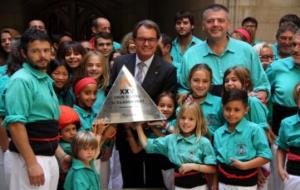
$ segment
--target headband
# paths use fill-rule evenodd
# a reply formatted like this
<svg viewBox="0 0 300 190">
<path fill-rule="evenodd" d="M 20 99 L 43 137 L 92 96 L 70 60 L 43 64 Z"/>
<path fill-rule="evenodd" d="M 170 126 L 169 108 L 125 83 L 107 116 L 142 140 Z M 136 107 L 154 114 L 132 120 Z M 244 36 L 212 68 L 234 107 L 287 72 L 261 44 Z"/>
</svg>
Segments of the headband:
<svg viewBox="0 0 300 190">
<path fill-rule="evenodd" d="M 96 84 L 97 86 L 97 82 L 94 78 L 90 77 L 86 77 L 82 79 L 77 82 L 74 88 L 75 97 L 76 96 L 78 96 L 82 89 L 88 85 L 91 84 Z"/>
</svg>

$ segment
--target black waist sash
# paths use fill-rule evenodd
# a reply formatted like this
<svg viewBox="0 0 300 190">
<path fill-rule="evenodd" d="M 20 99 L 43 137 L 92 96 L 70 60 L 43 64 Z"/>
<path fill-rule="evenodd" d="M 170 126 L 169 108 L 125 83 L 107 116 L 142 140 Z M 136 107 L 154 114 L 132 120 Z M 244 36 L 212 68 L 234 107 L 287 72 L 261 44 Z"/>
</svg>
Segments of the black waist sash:
<svg viewBox="0 0 300 190">
<path fill-rule="evenodd" d="M 289 116 L 291 116 L 297 113 L 298 109 L 297 107 L 288 107 L 284 106 L 274 103 L 273 104 L 273 110 L 272 125 L 272 129 L 275 134 L 278 135 L 279 130 L 281 121 L 285 118 Z"/>
<path fill-rule="evenodd" d="M 257 181 L 258 171 L 256 168 L 248 170 L 240 170 L 234 167 L 230 166 L 220 163 L 218 166 L 218 177 L 219 181 L 225 184 L 231 185 L 244 186 L 252 186 L 257 185 Z"/>
<path fill-rule="evenodd" d="M 300 147 L 289 147 L 289 151 L 288 156 L 286 167 L 288 169 L 286 169 L 289 174 L 300 176 L 300 160 L 298 159 L 291 159 L 291 157 L 289 155 L 290 153 L 300 157 Z"/>
<path fill-rule="evenodd" d="M 204 174 L 203 174 L 199 172 L 190 172 L 186 174 L 183 175 L 177 172 L 179 171 L 175 170 L 175 175 L 174 173 L 175 180 L 174 178 L 175 184 L 175 186 L 183 188 L 191 188 L 204 185 L 208 183 L 207 182 L 205 178 Z"/>
<path fill-rule="evenodd" d="M 58 121 L 56 120 L 41 120 L 39 121 L 33 122 L 25 124 L 30 145 L 36 155 L 50 156 L 54 155 L 58 145 L 59 140 Z M 9 150 L 15 152 L 19 153 L 13 141 L 10 141 L 9 146 Z"/>
</svg>

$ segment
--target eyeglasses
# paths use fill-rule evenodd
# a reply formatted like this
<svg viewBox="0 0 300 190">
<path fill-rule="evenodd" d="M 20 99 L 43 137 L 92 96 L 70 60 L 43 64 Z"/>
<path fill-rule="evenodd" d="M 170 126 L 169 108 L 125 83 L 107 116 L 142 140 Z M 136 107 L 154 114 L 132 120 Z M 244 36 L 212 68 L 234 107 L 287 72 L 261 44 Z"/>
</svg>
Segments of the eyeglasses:
<svg viewBox="0 0 300 190">
<path fill-rule="evenodd" d="M 156 38 L 149 38 L 137 37 L 136 40 L 138 43 L 144 43 L 148 42 L 150 44 L 155 44 L 153 43 L 157 42 L 158 39 Z"/>
</svg>

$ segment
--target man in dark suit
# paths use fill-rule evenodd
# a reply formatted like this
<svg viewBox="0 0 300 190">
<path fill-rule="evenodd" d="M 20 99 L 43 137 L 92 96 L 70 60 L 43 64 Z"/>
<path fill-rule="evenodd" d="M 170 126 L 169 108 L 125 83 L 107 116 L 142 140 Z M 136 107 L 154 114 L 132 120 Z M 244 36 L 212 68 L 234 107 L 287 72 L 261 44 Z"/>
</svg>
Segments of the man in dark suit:
<svg viewBox="0 0 300 190">
<path fill-rule="evenodd" d="M 167 63 L 155 54 L 158 45 L 158 41 L 160 37 L 160 33 L 158 25 L 152 21 L 148 20 L 143 20 L 136 25 L 133 31 L 133 36 L 136 47 L 136 53 L 122 56 L 117 58 L 114 62 L 111 72 L 110 79 L 110 86 L 112 85 L 123 65 L 125 65 L 128 69 L 139 82 L 152 99 L 155 102 L 158 96 L 158 95 L 164 91 L 171 91 L 175 93 L 177 89 L 176 70 L 172 65 Z M 147 155 L 141 148 L 138 150 L 132 150 L 133 147 L 130 147 L 129 142 L 132 138 L 137 137 L 135 131 L 127 127 L 123 126 L 118 126 L 117 144 L 116 142 L 118 151 L 119 149 L 124 187 L 163 187 L 162 174 L 157 162 L 161 157 L 154 155 Z M 134 139 L 138 142 L 137 138 Z"/>
</svg>

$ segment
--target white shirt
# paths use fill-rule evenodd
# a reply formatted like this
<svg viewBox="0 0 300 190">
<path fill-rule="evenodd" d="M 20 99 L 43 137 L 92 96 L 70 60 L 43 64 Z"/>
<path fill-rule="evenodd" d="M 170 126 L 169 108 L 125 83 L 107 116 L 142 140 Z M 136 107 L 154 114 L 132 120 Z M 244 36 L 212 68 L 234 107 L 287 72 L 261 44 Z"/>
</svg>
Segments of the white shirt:
<svg viewBox="0 0 300 190">
<path fill-rule="evenodd" d="M 142 62 L 146 64 L 145 65 L 147 66 L 143 67 L 143 76 L 142 81 L 143 81 L 146 75 L 148 70 L 150 67 L 152 61 L 154 57 L 154 55 L 153 55 L 148 59 L 144 61 L 142 61 L 138 58 L 137 54 L 136 56 L 135 71 L 134 76 L 137 77 L 137 74 L 139 69 L 138 64 Z"/>
</svg>

